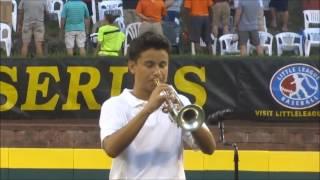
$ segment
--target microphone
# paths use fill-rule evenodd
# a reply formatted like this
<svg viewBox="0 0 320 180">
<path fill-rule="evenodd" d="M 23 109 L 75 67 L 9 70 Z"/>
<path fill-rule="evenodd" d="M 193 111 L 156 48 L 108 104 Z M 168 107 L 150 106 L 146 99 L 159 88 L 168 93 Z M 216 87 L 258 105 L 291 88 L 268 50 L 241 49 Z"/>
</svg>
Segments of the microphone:
<svg viewBox="0 0 320 180">
<path fill-rule="evenodd" d="M 219 139 L 222 143 L 226 143 L 224 137 L 224 125 L 223 121 L 226 114 L 233 112 L 233 110 L 231 109 L 223 109 L 225 110 L 221 110 L 217 111 L 214 113 L 210 115 L 209 115 L 207 120 L 212 123 L 218 123 L 218 127 L 220 131 L 220 135 Z"/>
<path fill-rule="evenodd" d="M 215 124 L 219 122 L 219 121 L 223 121 L 226 115 L 234 111 L 233 109 L 228 109 L 230 108 L 227 109 L 219 110 L 215 112 L 208 116 L 207 121 L 213 124 Z"/>
</svg>

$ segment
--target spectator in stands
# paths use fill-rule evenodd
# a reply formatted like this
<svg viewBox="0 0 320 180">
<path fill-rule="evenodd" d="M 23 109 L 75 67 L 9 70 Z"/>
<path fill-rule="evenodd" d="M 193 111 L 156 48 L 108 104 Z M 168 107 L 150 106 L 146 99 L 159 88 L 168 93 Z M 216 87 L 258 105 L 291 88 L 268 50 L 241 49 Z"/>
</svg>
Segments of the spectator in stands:
<svg viewBox="0 0 320 180">
<path fill-rule="evenodd" d="M 125 39 L 125 33 L 121 32 L 118 26 L 114 24 L 115 19 L 120 16 L 121 12 L 120 12 L 116 10 L 111 10 L 113 11 L 105 11 L 105 24 L 99 28 L 98 35 L 98 41 L 97 54 L 100 56 L 119 56 L 119 53 L 121 49 L 123 43 Z"/>
<path fill-rule="evenodd" d="M 138 3 L 138 0 L 125 0 L 123 1 L 123 5 L 124 21 L 127 28 L 127 25 L 135 22 L 140 22 L 140 17 L 137 15 L 136 10 L 135 10 Z"/>
<path fill-rule="evenodd" d="M 234 27 L 235 27 L 237 32 L 238 32 L 240 48 L 240 55 L 242 56 L 247 55 L 247 43 L 250 39 L 250 43 L 254 45 L 256 49 L 258 55 L 262 55 L 263 53 L 262 46 L 261 48 L 258 31 L 259 29 L 258 17 L 259 13 L 263 7 L 262 1 L 258 0 L 240 0 L 239 2 L 235 4 L 236 11 L 235 18 Z"/>
<path fill-rule="evenodd" d="M 211 32 L 209 13 L 211 11 L 213 3 L 212 0 L 200 0 L 202 1 L 194 0 L 185 0 L 184 5 L 184 6 L 188 11 L 189 16 L 190 20 L 189 19 L 190 25 L 189 23 L 190 40 L 195 43 L 195 47 L 196 51 L 200 52 L 201 48 L 200 47 L 200 36 L 204 42 L 205 42 L 207 47 L 207 51 L 209 54 L 212 53 L 210 48 L 212 41 L 210 36 Z"/>
<path fill-rule="evenodd" d="M 88 9 L 85 3 L 80 0 L 69 0 L 69 1 L 65 3 L 61 14 L 61 27 L 65 32 L 65 42 L 67 50 L 67 54 L 72 57 L 74 53 L 74 44 L 76 40 L 76 42 L 80 52 L 80 55 L 83 56 L 86 54 L 85 49 L 85 44 L 87 36 L 88 33 L 89 35 L 89 28 L 90 18 L 89 14 Z"/>
<path fill-rule="evenodd" d="M 161 23 L 162 18 L 166 15 L 166 9 L 165 4 L 163 0 L 139 0 L 136 9 L 137 15 L 141 18 L 142 22 L 141 26 L 140 24 L 139 35 L 140 35 L 148 31 L 152 31 L 159 34 L 163 35 L 163 31 Z"/>
<path fill-rule="evenodd" d="M 205 123 L 199 128 L 192 132 L 183 130 L 174 123 L 170 121 L 169 114 L 164 111 L 162 105 L 168 97 L 161 94 L 165 91 L 170 91 L 170 87 L 167 83 L 170 47 L 169 41 L 159 34 L 152 32 L 146 32 L 131 42 L 129 49 L 128 69 L 134 78 L 133 89 L 126 89 L 118 96 L 113 97 L 104 102 L 102 106 L 99 123 L 102 146 L 108 156 L 114 158 L 110 172 L 109 179 L 113 180 L 118 179 L 128 179 L 147 180 L 156 179 L 171 180 L 186 179 L 183 164 L 183 152 L 184 142 L 188 144 L 192 149 L 199 149 L 206 154 L 212 154 L 216 147 L 214 138 Z M 190 104 L 190 102 L 185 96 L 179 95 L 183 104 Z M 158 86 L 156 82 L 160 82 Z"/>
<path fill-rule="evenodd" d="M 18 32 L 22 34 L 22 44 L 21 53 L 22 57 L 26 57 L 28 53 L 28 47 L 31 41 L 32 35 L 34 36 L 35 45 L 36 49 L 36 55 L 40 57 L 43 56 L 43 46 L 45 31 L 45 24 L 44 26 L 45 15 L 47 11 L 47 5 L 46 0 L 21 0 L 18 7 L 19 11 L 18 20 L 19 20 L 18 27 Z"/>
<path fill-rule="evenodd" d="M 214 36 L 217 37 L 219 36 L 219 26 L 223 25 L 222 26 L 223 30 L 223 34 L 227 34 L 229 30 L 228 31 L 229 26 L 230 12 L 230 7 L 229 2 L 232 0 L 214 0 L 215 3 L 212 9 L 212 20 L 213 18 L 212 25 L 212 31 Z"/>
<path fill-rule="evenodd" d="M 281 20 L 281 31 L 285 31 L 284 32 L 288 31 L 288 20 L 289 16 L 288 9 L 288 0 L 271 0 L 269 5 L 271 14 L 271 27 L 276 29 L 277 27 L 277 17 L 279 16 Z"/>
<path fill-rule="evenodd" d="M 165 3 L 165 4 L 167 8 L 167 15 L 162 19 L 164 19 L 163 24 L 164 34 L 170 41 L 172 45 L 177 45 L 178 42 L 176 41 L 177 37 L 180 37 L 181 26 L 180 25 L 180 12 L 183 1 L 184 0 L 166 0 Z"/>
</svg>

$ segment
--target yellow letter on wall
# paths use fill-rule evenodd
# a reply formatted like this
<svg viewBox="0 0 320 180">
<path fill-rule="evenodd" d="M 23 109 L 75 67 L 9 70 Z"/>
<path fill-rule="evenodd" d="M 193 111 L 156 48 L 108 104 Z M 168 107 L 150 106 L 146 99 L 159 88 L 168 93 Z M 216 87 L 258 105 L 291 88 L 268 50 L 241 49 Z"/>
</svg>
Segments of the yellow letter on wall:
<svg viewBox="0 0 320 180">
<path fill-rule="evenodd" d="M 0 111 L 5 111 L 9 110 L 13 107 L 14 107 L 18 99 L 18 94 L 16 88 L 10 84 L 3 82 L 0 81 L 0 94 L 6 96 L 6 102 L 2 104 L 0 104 Z M 10 68 L 6 66 L 0 66 L 0 73 L 4 72 L 5 73 L 8 75 L 9 75 L 13 82 L 17 82 L 17 68 L 15 67 Z"/>
<path fill-rule="evenodd" d="M 93 93 L 93 89 L 97 87 L 100 81 L 100 74 L 98 70 L 96 68 L 92 67 L 83 66 L 80 66 L 76 67 L 68 67 L 68 70 L 67 70 L 70 75 L 69 89 L 68 94 L 67 101 L 62 107 L 63 110 L 80 110 L 80 103 L 78 103 L 78 93 L 82 93 L 83 97 L 87 104 L 88 108 L 92 110 L 96 110 L 100 109 L 101 105 L 97 103 Z M 85 74 L 89 75 L 89 81 L 85 84 L 80 84 L 81 74 Z"/>
<path fill-rule="evenodd" d="M 57 67 L 44 66 L 30 67 L 31 66 L 27 67 L 26 71 L 29 75 L 29 81 L 28 88 L 26 96 L 26 103 L 21 105 L 21 110 L 54 110 L 57 104 L 58 98 L 59 100 L 59 95 L 55 94 L 52 98 L 45 103 L 41 104 L 37 104 L 37 93 L 41 93 L 44 98 L 48 96 L 49 81 L 50 79 L 51 78 L 47 77 L 42 78 L 44 79 L 42 83 L 39 81 L 41 75 L 43 76 L 47 74 L 50 74 L 52 78 L 53 77 L 56 82 L 60 82 L 60 79 Z"/>
<path fill-rule="evenodd" d="M 176 71 L 174 78 L 174 83 L 176 86 L 177 90 L 193 95 L 195 97 L 195 101 L 194 103 L 199 105 L 202 106 L 205 104 L 207 98 L 207 94 L 205 88 L 202 86 L 196 83 L 189 81 L 186 78 L 185 80 L 185 75 L 189 73 L 193 73 L 197 75 L 199 75 L 198 76 L 202 82 L 205 82 L 205 68 L 203 67 L 199 68 L 194 66 L 184 66 Z"/>
<path fill-rule="evenodd" d="M 121 87 L 123 80 L 123 78 L 124 74 L 128 72 L 128 67 L 118 66 L 116 67 L 112 67 L 110 68 L 110 72 L 112 72 L 113 76 L 111 88 L 111 92 L 110 96 L 115 96 L 120 94 L 121 92 Z"/>
</svg>

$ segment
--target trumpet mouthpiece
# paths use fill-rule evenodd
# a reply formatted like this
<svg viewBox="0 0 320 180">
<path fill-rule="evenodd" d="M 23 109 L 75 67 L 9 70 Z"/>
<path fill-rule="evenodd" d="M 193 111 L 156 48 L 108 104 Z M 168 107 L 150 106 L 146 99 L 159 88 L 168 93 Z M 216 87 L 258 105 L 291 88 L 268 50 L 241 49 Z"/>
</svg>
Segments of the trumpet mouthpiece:
<svg viewBox="0 0 320 180">
<path fill-rule="evenodd" d="M 154 83 L 158 86 L 160 84 L 160 80 L 158 79 L 154 79 Z"/>
</svg>

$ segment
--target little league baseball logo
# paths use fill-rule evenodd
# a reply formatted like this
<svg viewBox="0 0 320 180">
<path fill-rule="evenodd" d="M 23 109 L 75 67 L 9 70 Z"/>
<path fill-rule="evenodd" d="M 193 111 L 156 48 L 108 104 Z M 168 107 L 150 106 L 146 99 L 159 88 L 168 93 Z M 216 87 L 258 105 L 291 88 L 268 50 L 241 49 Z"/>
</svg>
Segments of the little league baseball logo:
<svg viewBox="0 0 320 180">
<path fill-rule="evenodd" d="M 308 64 L 296 63 L 295 64 L 291 64 L 283 67 L 276 72 L 274 74 L 270 81 L 269 89 L 272 96 L 275 101 L 281 105 L 288 108 L 293 109 L 304 109 L 313 107 L 320 103 L 320 70 Z"/>
</svg>

